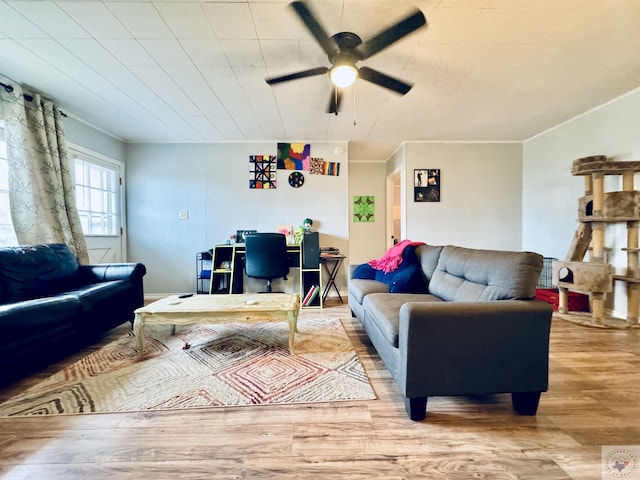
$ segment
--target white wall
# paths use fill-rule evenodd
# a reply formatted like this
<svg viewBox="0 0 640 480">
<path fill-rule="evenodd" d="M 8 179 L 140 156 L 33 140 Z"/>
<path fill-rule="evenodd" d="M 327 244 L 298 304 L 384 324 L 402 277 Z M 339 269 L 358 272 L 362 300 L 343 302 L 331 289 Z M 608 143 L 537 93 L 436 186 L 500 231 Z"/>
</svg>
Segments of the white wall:
<svg viewBox="0 0 640 480">
<path fill-rule="evenodd" d="M 116 160 L 125 162 L 125 144 L 119 140 L 71 117 L 64 118 L 64 126 L 66 138 L 69 142 L 78 145 Z"/>
<path fill-rule="evenodd" d="M 405 145 L 406 229 L 406 238 L 435 245 L 453 244 L 466 247 L 502 250 L 520 250 L 522 245 L 521 219 L 522 189 L 522 146 L 518 143 L 414 143 L 410 142 Z M 413 202 L 413 169 L 432 169 L 441 169 L 441 202 Z"/>
<path fill-rule="evenodd" d="M 249 189 L 249 155 L 276 155 L 276 143 L 246 144 L 131 144 L 126 147 L 127 167 L 127 189 L 128 247 L 129 257 L 146 265 L 145 293 L 169 293 L 195 290 L 195 257 L 197 252 L 210 249 L 215 244 L 224 243 L 228 237 L 238 229 L 256 229 L 260 231 L 275 231 L 279 224 L 301 225 L 304 218 L 309 217 L 314 220 L 313 230 L 320 232 L 321 246 L 336 246 L 342 251 L 348 251 L 349 224 L 348 213 L 348 165 L 345 153 L 337 156 L 334 152 L 339 145 L 346 152 L 346 143 L 311 143 L 311 156 L 341 163 L 340 176 L 312 175 L 305 171 L 305 184 L 297 190 L 289 186 L 287 178 L 290 171 L 280 170 L 277 175 L 278 187 L 273 190 Z M 189 220 L 179 220 L 178 213 L 181 209 L 189 212 Z"/>
<path fill-rule="evenodd" d="M 349 162 L 349 215 L 350 223 L 349 246 L 347 264 L 358 264 L 367 262 L 372 259 L 381 257 L 386 249 L 385 241 L 386 227 L 385 223 L 386 213 L 386 164 L 379 162 Z M 353 196 L 374 196 L 375 222 L 353 222 Z M 346 289 L 345 283 L 342 288 Z"/>
<path fill-rule="evenodd" d="M 523 154 L 523 248 L 537 251 L 548 257 L 565 258 L 577 227 L 578 199 L 584 195 L 584 178 L 571 176 L 570 170 L 573 161 L 586 156 L 605 155 L 614 160 L 637 160 L 640 156 L 640 91 L 635 91 L 525 142 Z M 605 246 L 609 248 L 609 260 L 619 272 L 626 263 L 626 255 L 618 249 L 626 245 L 626 229 L 611 225 L 605 232 Z M 614 315 L 626 317 L 626 295 L 623 282 L 616 282 L 615 295 L 608 297 L 607 306 L 614 310 Z M 607 190 L 620 190 L 619 177 L 608 177 L 605 185 Z M 640 184 L 636 175 L 636 190 Z"/>
</svg>

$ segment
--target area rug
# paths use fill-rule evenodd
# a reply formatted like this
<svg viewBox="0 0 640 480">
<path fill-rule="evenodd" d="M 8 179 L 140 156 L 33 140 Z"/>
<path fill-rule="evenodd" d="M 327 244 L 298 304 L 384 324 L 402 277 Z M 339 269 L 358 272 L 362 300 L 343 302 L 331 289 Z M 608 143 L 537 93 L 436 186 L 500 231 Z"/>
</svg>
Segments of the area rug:
<svg viewBox="0 0 640 480">
<path fill-rule="evenodd" d="M 169 325 L 150 325 L 145 328 L 145 356 L 138 361 L 138 346 L 134 334 L 128 334 L 92 353 L 0 405 L 0 416 L 52 415 L 149 411 L 271 404 L 292 404 L 376 399 L 365 372 L 339 319 L 322 320 L 300 319 L 295 337 L 295 356 L 288 351 L 288 326 L 286 322 L 251 324 L 239 323 L 178 326 L 174 336 Z"/>
</svg>

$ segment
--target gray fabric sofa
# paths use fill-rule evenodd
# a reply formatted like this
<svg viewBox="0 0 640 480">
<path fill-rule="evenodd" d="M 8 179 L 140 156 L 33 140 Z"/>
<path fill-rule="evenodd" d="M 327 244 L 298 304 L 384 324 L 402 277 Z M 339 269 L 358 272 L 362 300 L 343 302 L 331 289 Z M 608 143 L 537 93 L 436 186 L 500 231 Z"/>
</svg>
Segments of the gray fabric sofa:
<svg viewBox="0 0 640 480">
<path fill-rule="evenodd" d="M 552 308 L 548 303 L 534 300 L 535 286 L 542 268 L 543 257 L 535 253 L 470 249 L 454 246 L 436 246 L 422 245 L 414 249 L 423 276 L 423 290 L 412 293 L 389 293 L 393 288 L 379 280 L 352 278 L 357 266 L 351 265 L 348 289 L 348 300 L 352 313 L 363 325 L 368 336 L 405 397 L 405 407 L 412 421 L 425 419 L 428 396 L 443 396 L 511 393 L 514 410 L 523 415 L 536 415 L 541 392 L 548 389 L 548 370 L 549 342 Z"/>
</svg>

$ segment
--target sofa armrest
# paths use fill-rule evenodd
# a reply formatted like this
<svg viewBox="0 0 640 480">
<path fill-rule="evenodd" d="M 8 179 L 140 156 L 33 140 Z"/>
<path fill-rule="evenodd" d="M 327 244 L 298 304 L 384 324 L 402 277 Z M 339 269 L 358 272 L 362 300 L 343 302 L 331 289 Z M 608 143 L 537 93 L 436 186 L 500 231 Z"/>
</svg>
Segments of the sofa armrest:
<svg viewBox="0 0 640 480">
<path fill-rule="evenodd" d="M 111 263 L 107 264 L 87 265 L 80 265 L 78 271 L 80 281 L 84 284 L 88 284 L 119 280 L 128 280 L 134 285 L 142 281 L 142 277 L 146 274 L 146 269 L 144 265 L 139 263 Z"/>
<path fill-rule="evenodd" d="M 348 279 L 352 279 L 353 278 L 353 274 L 355 270 L 361 264 L 349 264 L 348 267 Z"/>
<path fill-rule="evenodd" d="M 532 300 L 503 300 L 486 302 L 410 302 L 403 305 L 400 311 L 399 340 L 399 363 L 398 382 L 406 397 L 514 392 L 546 391 L 548 387 L 548 367 L 549 343 L 552 309 L 548 303 Z"/>
</svg>

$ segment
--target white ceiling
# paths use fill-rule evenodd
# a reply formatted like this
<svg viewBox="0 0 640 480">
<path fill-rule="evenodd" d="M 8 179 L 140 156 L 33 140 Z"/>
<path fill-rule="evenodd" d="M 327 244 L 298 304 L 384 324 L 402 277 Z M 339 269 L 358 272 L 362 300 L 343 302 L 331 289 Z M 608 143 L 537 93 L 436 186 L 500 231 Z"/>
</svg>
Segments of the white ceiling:
<svg viewBox="0 0 640 480">
<path fill-rule="evenodd" d="M 115 0 L 98 1 L 0 0 L 0 74 L 40 91 L 56 101 L 69 114 L 128 142 L 349 141 L 350 160 L 384 160 L 404 141 L 521 141 L 640 86 L 640 0 L 313 0 L 308 3 L 330 35 L 339 31 L 353 31 L 366 40 L 407 14 L 413 4 L 423 10 L 429 25 L 361 63 L 416 85 L 405 97 L 363 81 L 356 82 L 355 92 L 346 92 L 340 116 L 326 114 L 331 87 L 326 76 L 306 78 L 270 87 L 264 78 L 329 64 L 325 54 L 284 0 L 139 1 Z"/>
</svg>

